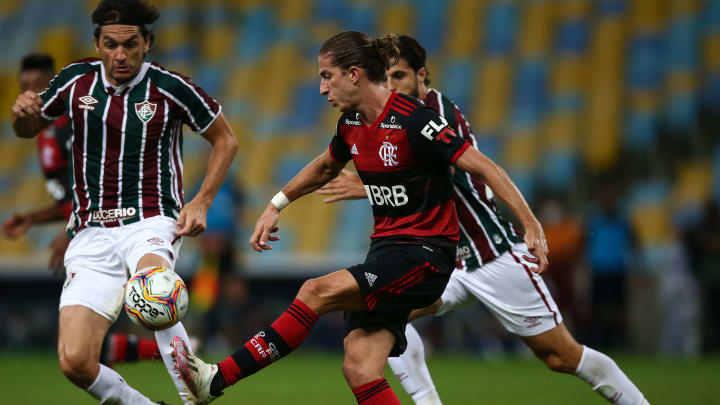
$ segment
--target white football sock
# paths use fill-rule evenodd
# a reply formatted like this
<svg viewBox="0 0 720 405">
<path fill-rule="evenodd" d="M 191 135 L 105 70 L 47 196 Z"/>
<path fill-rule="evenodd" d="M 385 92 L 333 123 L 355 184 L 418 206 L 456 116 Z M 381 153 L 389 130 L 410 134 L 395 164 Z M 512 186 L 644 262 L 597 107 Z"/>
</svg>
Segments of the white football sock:
<svg viewBox="0 0 720 405">
<path fill-rule="evenodd" d="M 184 327 L 181 322 L 179 322 L 169 328 L 155 332 L 155 336 L 159 351 L 166 367 L 171 377 L 172 381 L 176 387 L 182 400 L 185 405 L 191 404 L 185 391 L 185 387 L 183 382 L 180 378 L 180 372 L 174 369 L 175 364 L 172 359 L 172 354 L 173 349 L 171 345 L 174 336 L 178 336 L 184 341 L 188 348 L 192 351 L 192 349 L 188 335 Z"/>
<path fill-rule="evenodd" d="M 391 368 L 408 394 L 412 397 L 416 405 L 442 405 L 426 364 L 423 343 L 417 331 L 412 325 L 408 323 L 406 329 L 406 336 L 408 343 L 406 351 L 400 357 L 392 357 L 387 360 Z"/>
<path fill-rule="evenodd" d="M 591 385 L 593 389 L 613 404 L 620 405 L 649 405 L 640 391 L 622 371 L 611 358 L 584 345 L 581 360 L 575 373 L 577 376 Z"/>
<path fill-rule="evenodd" d="M 126 383 L 124 379 L 115 371 L 104 365 L 100 364 L 100 371 L 94 382 L 85 390 L 102 404 L 106 403 L 116 405 L 138 405 L 155 404 Z"/>
</svg>

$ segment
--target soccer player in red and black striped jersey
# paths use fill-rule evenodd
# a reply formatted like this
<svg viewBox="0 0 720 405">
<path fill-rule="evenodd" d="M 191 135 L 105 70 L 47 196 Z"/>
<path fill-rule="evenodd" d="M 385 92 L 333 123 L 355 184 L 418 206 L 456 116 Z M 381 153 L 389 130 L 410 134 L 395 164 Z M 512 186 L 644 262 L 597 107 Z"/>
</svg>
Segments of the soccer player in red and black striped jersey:
<svg viewBox="0 0 720 405">
<path fill-rule="evenodd" d="M 475 301 L 481 301 L 509 331 L 520 336 L 532 351 L 552 370 L 574 374 L 592 385 L 593 389 L 613 403 L 633 405 L 645 404 L 643 395 L 610 358 L 588 347 L 579 345 L 566 328 L 556 305 L 541 277 L 531 271 L 528 265 L 520 258 L 527 253 L 527 247 L 510 223 L 500 216 L 494 202 L 492 191 L 479 179 L 456 167 L 453 177 L 453 195 L 460 225 L 460 241 L 457 248 L 456 267 L 442 296 L 433 306 L 411 313 L 412 318 L 429 314 L 442 314 Z M 447 119 L 449 126 L 469 143 L 476 146 L 476 141 L 467 119 L 453 102 L 436 89 L 428 87 L 429 83 L 425 49 L 412 37 L 400 35 L 400 60 L 388 70 L 387 88 L 415 97 Z M 406 330 L 408 350 L 400 356 L 389 359 L 389 364 L 417 405 L 437 405 L 441 404 L 425 362 L 422 342 L 416 330 L 409 323 Z M 358 176 L 344 170 L 344 176 L 339 176 L 318 192 L 322 194 L 335 194 L 327 202 L 340 200 L 366 198 L 366 193 Z"/>
<path fill-rule="evenodd" d="M 400 404 L 398 399 L 383 377 L 386 358 L 400 354 L 406 349 L 405 328 L 410 311 L 430 304 L 439 298 L 455 265 L 455 251 L 459 236 L 459 227 L 452 196 L 451 165 L 456 166 L 485 179 L 510 206 L 526 228 L 526 239 L 536 255 L 528 258 L 545 270 L 547 249 L 542 229 L 519 192 L 504 172 L 452 130 L 445 119 L 416 99 L 390 91 L 383 87 L 387 70 L 398 58 L 397 37 L 393 35 L 373 40 L 363 33 L 347 30 L 325 41 L 319 53 L 320 93 L 343 112 L 328 150 L 310 163 L 273 198 L 257 222 L 250 244 L 259 252 L 272 249 L 268 242 L 275 240 L 280 210 L 292 201 L 319 188 L 338 175 L 347 162 L 352 159 L 362 178 L 375 218 L 375 226 L 370 249 L 365 262 L 304 283 L 292 305 L 273 324 L 259 332 L 242 348 L 219 364 L 209 365 L 187 352 L 180 341 L 176 347 L 175 358 L 183 377 L 199 403 L 207 403 L 220 395 L 222 390 L 288 354 L 305 340 L 320 315 L 333 311 L 345 311 L 345 358 L 342 371 L 359 404 Z"/>
<path fill-rule="evenodd" d="M 21 213 L 16 213 L 2 222 L 2 231 L 5 236 L 12 239 L 22 236 L 34 225 L 62 221 L 67 221 L 72 210 L 72 193 L 69 182 L 68 171 L 69 146 L 72 130 L 68 116 L 64 115 L 44 128 L 37 136 L 37 149 L 40 165 L 46 181 L 46 188 L 48 192 L 55 201 L 53 205 Z M 32 54 L 22 58 L 19 79 L 21 91 L 32 91 L 38 93 L 44 90 L 55 74 L 54 60 L 51 56 L 43 54 Z M 69 241 L 66 232 L 60 232 L 54 239 L 50 246 L 51 254 L 49 266 L 53 273 L 60 274 L 63 269 L 62 260 Z"/>
<path fill-rule="evenodd" d="M 204 231 L 207 211 L 229 168 L 237 149 L 237 141 L 217 102 L 186 77 L 144 60 L 153 43 L 153 35 L 146 26 L 159 18 L 159 11 L 144 0 L 101 0 L 92 15 L 95 48 L 100 57 L 81 60 L 67 66 L 51 82 L 49 88 L 40 94 L 30 91 L 21 94 L 13 107 L 13 127 L 18 137 L 31 138 L 65 113 L 69 116 L 73 130 L 70 159 L 73 208 L 68 227 L 72 240 L 65 255 L 66 279 L 60 299 L 58 350 L 61 370 L 73 382 L 101 402 L 128 404 L 148 404 L 150 400 L 127 384 L 115 371 L 99 363 L 102 339 L 122 308 L 124 288 L 129 275 L 148 267 L 174 268 L 183 236 L 195 236 Z M 213 144 L 205 179 L 194 199 L 185 204 L 182 187 L 182 128 L 185 124 Z M 161 355 L 184 402 L 189 403 L 182 383 L 173 369 L 170 344 L 175 335 L 189 341 L 184 327 L 180 323 L 155 333 Z"/>
</svg>

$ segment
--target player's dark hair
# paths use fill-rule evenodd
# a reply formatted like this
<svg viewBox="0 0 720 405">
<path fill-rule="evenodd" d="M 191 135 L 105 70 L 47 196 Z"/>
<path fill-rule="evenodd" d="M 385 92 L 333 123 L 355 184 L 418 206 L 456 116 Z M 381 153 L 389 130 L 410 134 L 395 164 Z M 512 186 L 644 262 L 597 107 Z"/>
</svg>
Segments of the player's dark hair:
<svg viewBox="0 0 720 405">
<path fill-rule="evenodd" d="M 398 48 L 398 39 L 396 35 L 389 34 L 377 39 L 372 39 L 364 33 L 356 31 L 344 31 L 328 39 L 322 46 L 319 52 L 320 55 L 326 55 L 330 57 L 332 65 L 347 69 L 352 66 L 358 66 L 366 70 L 367 78 L 373 82 L 383 82 L 386 78 L 386 71 L 397 62 L 400 52 Z"/>
<path fill-rule="evenodd" d="M 92 22 L 98 25 L 95 30 L 94 35 L 95 39 L 99 40 L 101 30 L 102 26 L 109 25 L 129 25 L 138 26 L 141 33 L 149 43 L 151 49 L 154 43 L 154 34 L 145 26 L 155 22 L 160 17 L 160 13 L 158 9 L 152 5 L 148 4 L 147 0 L 101 0 L 92 15 Z"/>
<path fill-rule="evenodd" d="M 426 67 L 426 60 L 427 54 L 425 50 L 416 39 L 407 35 L 398 35 L 399 41 L 400 57 L 408 62 L 408 65 L 417 73 L 421 68 Z M 430 79 L 426 76 L 423 84 L 427 85 L 431 84 Z"/>
<path fill-rule="evenodd" d="M 51 55 L 45 54 L 31 54 L 24 57 L 21 61 L 21 66 L 20 71 L 22 72 L 32 70 L 38 70 L 50 74 L 55 74 L 55 67 L 54 60 Z"/>
</svg>

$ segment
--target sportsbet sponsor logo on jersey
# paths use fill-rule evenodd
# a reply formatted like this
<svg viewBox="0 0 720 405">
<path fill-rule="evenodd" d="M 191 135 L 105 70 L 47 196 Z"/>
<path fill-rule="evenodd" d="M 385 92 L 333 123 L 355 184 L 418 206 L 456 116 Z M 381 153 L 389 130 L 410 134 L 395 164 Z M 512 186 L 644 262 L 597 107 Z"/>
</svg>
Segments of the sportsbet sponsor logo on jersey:
<svg viewBox="0 0 720 405">
<path fill-rule="evenodd" d="M 126 208 L 121 208 L 102 210 L 93 211 L 91 215 L 91 221 L 99 222 L 110 221 L 122 220 L 127 219 L 134 217 L 137 213 L 136 208 L 132 207 Z"/>
</svg>

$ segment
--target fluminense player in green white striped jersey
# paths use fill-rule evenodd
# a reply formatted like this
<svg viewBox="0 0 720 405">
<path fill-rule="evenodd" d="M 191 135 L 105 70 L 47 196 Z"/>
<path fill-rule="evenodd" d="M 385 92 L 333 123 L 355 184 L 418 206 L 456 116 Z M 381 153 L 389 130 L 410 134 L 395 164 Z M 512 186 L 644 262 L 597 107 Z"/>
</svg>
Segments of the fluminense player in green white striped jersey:
<svg viewBox="0 0 720 405">
<path fill-rule="evenodd" d="M 30 138 L 66 112 L 71 119 L 73 130 L 71 157 L 73 201 L 73 212 L 68 225 L 69 234 L 73 237 L 65 256 L 67 276 L 60 299 L 58 352 L 61 369 L 68 379 L 103 403 L 124 404 L 149 404 L 150 400 L 132 388 L 113 370 L 98 363 L 104 336 L 122 308 L 124 286 L 129 276 L 144 268 L 158 266 L 173 269 L 183 236 L 196 236 L 205 230 L 207 210 L 226 175 L 237 150 L 237 141 L 217 102 L 186 77 L 144 60 L 153 43 L 153 35 L 146 26 L 159 19 L 159 11 L 144 0 L 102 0 L 91 16 L 95 25 L 94 44 L 100 57 L 81 60 L 66 66 L 41 95 L 30 91 L 21 94 L 13 107 L 13 128 L 19 137 Z M 183 123 L 213 144 L 206 175 L 198 194 L 185 204 L 182 186 L 182 129 Z M 170 357 L 172 336 L 179 336 L 189 344 L 184 327 L 179 323 L 172 327 L 155 333 L 161 355 L 184 402 L 189 403 Z"/>
<path fill-rule="evenodd" d="M 578 344 L 566 328 L 556 305 L 543 280 L 533 269 L 534 265 L 526 260 L 529 248 L 518 235 L 511 224 L 499 215 L 491 192 L 482 181 L 457 168 L 453 177 L 455 206 L 460 224 L 460 240 L 457 250 L 456 267 L 442 296 L 436 303 L 426 308 L 411 312 L 410 319 L 431 314 L 439 315 L 476 301 L 482 301 L 507 330 L 521 337 L 528 347 L 552 370 L 573 374 L 590 384 L 593 389 L 612 403 L 620 405 L 649 405 L 643 395 L 611 358 L 588 347 Z M 436 89 L 428 87 L 430 83 L 426 66 L 426 52 L 415 39 L 405 35 L 400 35 L 400 61 L 387 71 L 387 88 L 418 98 L 445 118 L 457 134 L 473 145 L 477 144 L 468 122 L 458 107 Z M 403 386 L 412 397 L 416 405 L 442 405 L 425 363 L 423 344 L 418 332 L 409 323 L 406 328 L 407 351 L 398 357 L 391 357 L 388 362 Z M 320 190 L 320 194 L 333 194 L 325 202 L 366 197 L 366 193 L 356 174 L 346 172 L 346 176 L 339 176 Z"/>
</svg>

